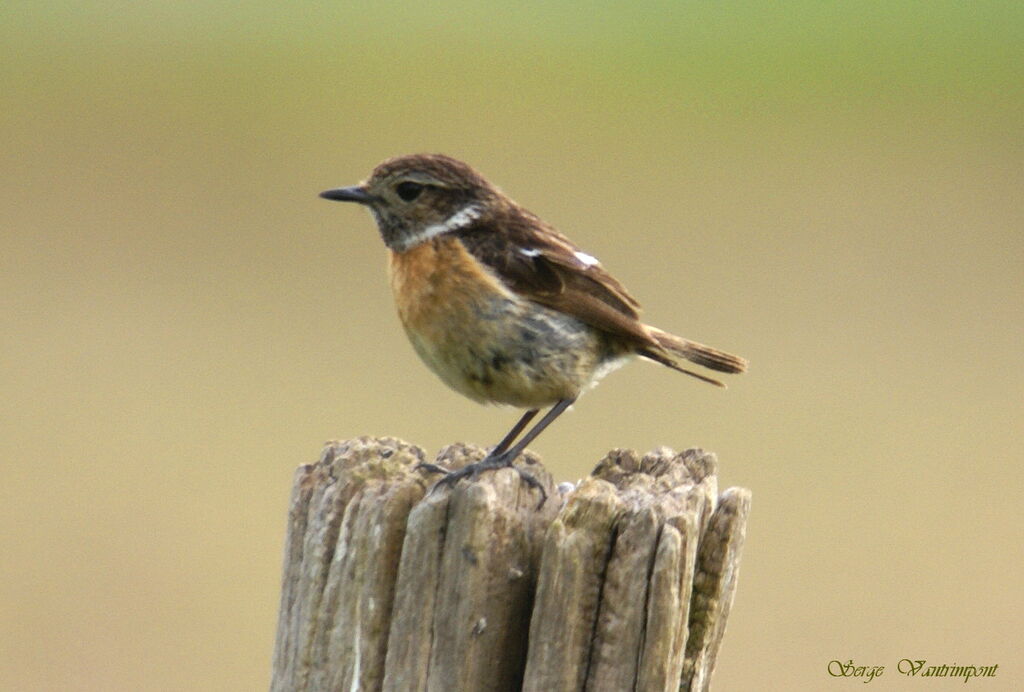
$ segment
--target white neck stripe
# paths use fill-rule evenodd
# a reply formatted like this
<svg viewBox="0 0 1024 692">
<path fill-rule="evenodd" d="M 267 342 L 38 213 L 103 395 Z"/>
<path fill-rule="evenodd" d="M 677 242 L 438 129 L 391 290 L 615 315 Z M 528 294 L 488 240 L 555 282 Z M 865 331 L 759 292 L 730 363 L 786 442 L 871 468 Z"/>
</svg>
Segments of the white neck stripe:
<svg viewBox="0 0 1024 692">
<path fill-rule="evenodd" d="M 478 204 L 471 204 L 464 207 L 441 222 L 427 226 L 419 231 L 402 239 L 400 251 L 405 251 L 437 236 L 466 227 L 479 218 L 483 210 Z"/>
</svg>

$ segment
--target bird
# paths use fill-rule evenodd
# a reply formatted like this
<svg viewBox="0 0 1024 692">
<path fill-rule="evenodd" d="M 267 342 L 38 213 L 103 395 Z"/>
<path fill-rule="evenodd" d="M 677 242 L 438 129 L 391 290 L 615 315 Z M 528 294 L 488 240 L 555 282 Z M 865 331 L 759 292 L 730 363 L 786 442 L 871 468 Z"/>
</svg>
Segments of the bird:
<svg viewBox="0 0 1024 692">
<path fill-rule="evenodd" d="M 511 467 L 546 500 L 546 493 L 540 482 L 513 462 L 535 438 L 602 377 L 631 359 L 642 358 L 723 388 L 721 381 L 682 366 L 680 359 L 723 373 L 742 373 L 749 367 L 746 359 L 672 334 L 640 321 L 640 305 L 597 259 L 500 190 L 468 164 L 443 154 L 413 154 L 394 157 L 380 163 L 366 180 L 356 185 L 326 190 L 319 195 L 328 200 L 360 204 L 370 209 L 388 253 L 389 282 L 401 324 L 416 353 L 447 386 L 474 401 L 526 409 L 521 418 L 483 459 L 453 472 L 432 464 L 420 465 L 429 472 L 446 474 L 433 488 L 476 477 L 483 471 Z M 547 413 L 525 433 L 527 426 L 546 407 Z"/>
</svg>

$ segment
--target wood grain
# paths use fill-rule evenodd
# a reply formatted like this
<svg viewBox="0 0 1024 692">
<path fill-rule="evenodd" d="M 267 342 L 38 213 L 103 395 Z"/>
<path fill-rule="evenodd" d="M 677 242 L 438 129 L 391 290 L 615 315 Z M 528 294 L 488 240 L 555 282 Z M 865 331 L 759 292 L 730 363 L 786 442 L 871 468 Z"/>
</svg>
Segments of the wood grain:
<svg viewBox="0 0 1024 692">
<path fill-rule="evenodd" d="M 531 453 L 517 461 L 544 485 L 550 498 L 541 508 L 514 470 L 499 470 L 431 493 L 436 476 L 416 468 L 426 457 L 421 449 L 394 438 L 364 438 L 328 443 L 318 462 L 297 469 L 288 516 L 280 610 L 270 689 L 277 691 L 336 690 L 468 690 L 593 691 L 708 689 L 734 595 L 750 499 L 748 490 L 732 488 L 718 496 L 715 456 L 696 449 L 677 454 L 663 447 L 642 457 L 629 450 L 612 450 L 581 483 L 556 485 Z M 433 462 L 454 469 L 484 457 L 483 449 L 457 443 L 442 450 Z"/>
</svg>

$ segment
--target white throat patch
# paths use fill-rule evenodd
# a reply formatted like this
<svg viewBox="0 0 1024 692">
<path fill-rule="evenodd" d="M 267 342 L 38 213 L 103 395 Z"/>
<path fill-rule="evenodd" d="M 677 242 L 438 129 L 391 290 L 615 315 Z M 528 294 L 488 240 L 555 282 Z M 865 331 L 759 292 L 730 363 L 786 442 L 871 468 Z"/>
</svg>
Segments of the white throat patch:
<svg viewBox="0 0 1024 692">
<path fill-rule="evenodd" d="M 406 237 L 401 244 L 398 251 L 405 251 L 417 246 L 437 236 L 467 227 L 474 221 L 479 218 L 483 210 L 478 204 L 471 204 L 464 207 L 441 222 L 429 225 L 417 232 Z"/>
</svg>

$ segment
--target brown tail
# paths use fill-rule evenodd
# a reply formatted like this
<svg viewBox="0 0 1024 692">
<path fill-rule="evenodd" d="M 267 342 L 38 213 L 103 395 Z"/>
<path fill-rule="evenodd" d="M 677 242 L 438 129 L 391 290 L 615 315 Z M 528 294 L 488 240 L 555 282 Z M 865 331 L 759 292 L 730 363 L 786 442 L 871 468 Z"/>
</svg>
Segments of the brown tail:
<svg viewBox="0 0 1024 692">
<path fill-rule="evenodd" d="M 656 328 L 647 326 L 647 330 L 660 346 L 672 354 L 679 356 L 699 365 L 715 370 L 728 373 L 741 373 L 746 371 L 748 366 L 746 359 L 673 335 Z"/>
</svg>

